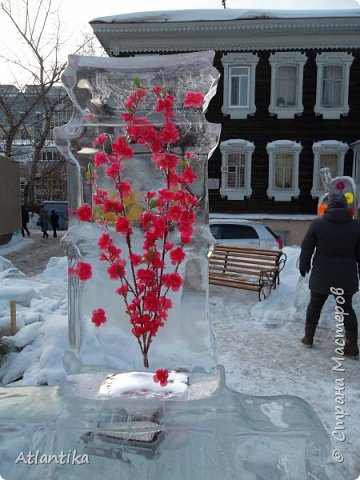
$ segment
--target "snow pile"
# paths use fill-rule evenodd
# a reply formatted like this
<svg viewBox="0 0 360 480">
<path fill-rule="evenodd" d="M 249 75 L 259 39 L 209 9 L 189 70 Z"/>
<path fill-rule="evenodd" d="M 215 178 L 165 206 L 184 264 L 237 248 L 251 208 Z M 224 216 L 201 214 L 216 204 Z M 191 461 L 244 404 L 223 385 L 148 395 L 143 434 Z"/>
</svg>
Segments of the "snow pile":
<svg viewBox="0 0 360 480">
<path fill-rule="evenodd" d="M 322 313 L 313 349 L 307 349 L 299 342 L 304 330 L 304 319 L 309 295 L 306 280 L 299 276 L 297 262 L 300 251 L 296 246 L 283 249 L 288 257 L 286 265 L 280 276 L 280 284 L 265 301 L 259 302 L 256 293 L 222 287 L 210 286 L 210 315 L 217 341 L 218 362 L 225 367 L 228 386 L 245 394 L 258 395 L 296 395 L 306 400 L 315 410 L 331 438 L 333 448 L 339 448 L 344 456 L 344 462 L 337 464 L 329 457 L 326 480 L 354 480 L 360 473 L 358 454 L 360 450 L 360 439 L 358 433 L 358 419 L 360 415 L 360 385 L 358 381 L 360 363 L 349 359 L 344 360 L 344 372 L 333 371 L 336 343 L 335 303 L 332 297 L 327 301 Z M 67 258 L 52 258 L 44 272 L 36 277 L 25 278 L 8 262 L 0 256 L 0 292 L 3 288 L 12 289 L 23 302 L 17 306 L 18 334 L 4 338 L 14 349 L 0 371 L 0 381 L 4 385 L 55 385 L 61 383 L 65 375 L 62 359 L 68 345 L 67 308 Z M 349 415 L 344 420 L 346 439 L 341 444 L 332 436 L 336 423 L 335 409 L 338 405 L 335 399 L 336 380 L 342 379 L 345 386 L 343 408 Z M 3 298 L 0 302 L 0 325 L 10 322 L 8 300 Z M 354 296 L 354 307 L 360 319 L 360 293 Z M 97 364 L 97 354 L 94 348 L 92 364 Z"/>
</svg>

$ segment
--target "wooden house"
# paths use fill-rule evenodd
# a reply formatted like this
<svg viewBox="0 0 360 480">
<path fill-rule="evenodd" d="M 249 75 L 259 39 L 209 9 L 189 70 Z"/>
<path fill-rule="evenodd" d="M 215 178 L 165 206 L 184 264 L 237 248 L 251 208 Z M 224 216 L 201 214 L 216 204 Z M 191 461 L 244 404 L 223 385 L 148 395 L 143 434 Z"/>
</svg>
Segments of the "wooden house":
<svg viewBox="0 0 360 480">
<path fill-rule="evenodd" d="M 110 56 L 127 56 L 211 50 L 216 51 L 214 64 L 222 74 L 218 86 L 217 93 L 210 104 L 207 115 L 209 121 L 223 124 L 219 145 L 209 162 L 209 190 L 210 212 L 250 219 L 258 219 L 277 230 L 290 245 L 300 242 L 311 219 L 315 217 L 318 197 L 323 194 L 318 169 L 328 166 L 333 175 L 352 175 L 360 185 L 360 9 L 352 10 L 284 11 L 234 10 L 198 10 L 147 12 L 99 18 L 90 22 L 95 34 Z"/>
</svg>

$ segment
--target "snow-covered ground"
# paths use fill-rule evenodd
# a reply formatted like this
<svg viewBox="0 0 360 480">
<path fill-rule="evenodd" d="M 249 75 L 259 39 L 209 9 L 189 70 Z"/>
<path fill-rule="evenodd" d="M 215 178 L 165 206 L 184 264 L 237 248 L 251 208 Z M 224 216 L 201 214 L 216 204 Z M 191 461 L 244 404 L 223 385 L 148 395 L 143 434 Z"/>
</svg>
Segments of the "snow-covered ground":
<svg viewBox="0 0 360 480">
<path fill-rule="evenodd" d="M 299 340 L 303 334 L 305 310 L 309 296 L 306 281 L 300 280 L 296 265 L 299 252 L 298 247 L 286 247 L 285 251 L 288 257 L 286 266 L 281 275 L 281 284 L 265 301 L 259 302 L 255 293 L 220 287 L 211 286 L 209 310 L 217 339 L 218 362 L 226 367 L 227 385 L 243 393 L 254 395 L 271 395 L 286 394 L 299 396 L 304 399 L 314 408 L 330 437 L 333 450 L 338 449 L 344 457 L 343 462 L 336 463 L 330 450 L 326 474 L 327 480 L 356 480 L 360 474 L 360 387 L 359 380 L 360 363 L 346 358 L 343 363 L 344 371 L 334 371 L 336 353 L 335 336 L 336 324 L 334 299 L 329 299 L 324 307 L 313 350 L 304 348 Z M 9 261 L 1 257 L 30 239 L 17 238 L 8 246 L 0 246 L 0 330 L 8 327 L 10 321 L 9 306 L 9 296 L 17 300 L 17 319 L 19 331 L 14 337 L 6 337 L 17 349 L 0 370 L 0 379 L 4 385 L 57 385 L 64 379 L 65 371 L 62 365 L 62 357 L 67 345 L 67 262 L 65 257 L 51 258 L 45 271 L 38 276 L 26 277 L 14 269 Z M 331 433 L 336 431 L 336 409 L 341 406 L 346 412 L 344 423 L 345 439 L 341 442 Z M 354 297 L 354 306 L 360 319 L 360 293 Z M 335 389 L 342 384 L 343 404 L 339 404 Z"/>
</svg>

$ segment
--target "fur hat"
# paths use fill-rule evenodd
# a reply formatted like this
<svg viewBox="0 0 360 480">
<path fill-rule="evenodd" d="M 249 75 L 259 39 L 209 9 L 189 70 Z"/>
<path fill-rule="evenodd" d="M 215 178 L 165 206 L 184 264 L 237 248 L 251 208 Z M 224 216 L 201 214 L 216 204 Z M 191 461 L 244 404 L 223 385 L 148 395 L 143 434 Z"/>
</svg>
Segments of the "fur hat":
<svg viewBox="0 0 360 480">
<path fill-rule="evenodd" d="M 332 193 L 329 195 L 328 204 L 329 208 L 346 208 L 348 204 L 346 197 L 341 193 Z"/>
</svg>

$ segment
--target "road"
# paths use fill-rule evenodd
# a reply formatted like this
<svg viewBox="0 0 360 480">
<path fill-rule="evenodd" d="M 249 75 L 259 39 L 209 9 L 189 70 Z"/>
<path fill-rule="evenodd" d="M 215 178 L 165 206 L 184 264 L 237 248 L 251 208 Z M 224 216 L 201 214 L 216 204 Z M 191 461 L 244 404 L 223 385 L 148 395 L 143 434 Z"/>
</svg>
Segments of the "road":
<svg viewBox="0 0 360 480">
<path fill-rule="evenodd" d="M 60 231 L 57 238 L 53 238 L 49 230 L 49 239 L 43 239 L 41 231 L 31 231 L 30 239 L 34 240 L 31 242 L 21 250 L 1 255 L 13 263 L 13 265 L 28 276 L 33 276 L 37 275 L 43 271 L 51 257 L 60 257 L 65 256 L 65 247 L 61 241 L 60 241 L 65 232 Z"/>
</svg>

